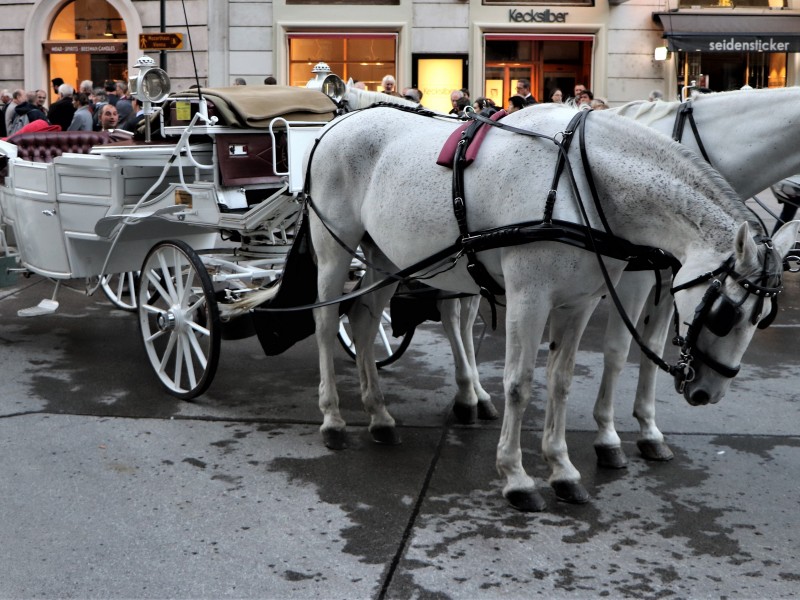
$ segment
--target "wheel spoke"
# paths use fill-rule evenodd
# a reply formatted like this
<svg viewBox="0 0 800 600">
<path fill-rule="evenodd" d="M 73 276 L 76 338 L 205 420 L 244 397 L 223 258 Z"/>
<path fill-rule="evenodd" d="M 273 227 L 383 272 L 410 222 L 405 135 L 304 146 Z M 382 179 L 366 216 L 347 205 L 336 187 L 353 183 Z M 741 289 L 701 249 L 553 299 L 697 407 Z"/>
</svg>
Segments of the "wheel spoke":
<svg viewBox="0 0 800 600">
<path fill-rule="evenodd" d="M 141 284 L 137 289 L 140 330 L 147 355 L 161 383 L 169 393 L 184 399 L 194 398 L 207 389 L 217 369 L 220 346 L 220 321 L 214 287 L 203 262 L 189 245 L 180 240 L 160 243 L 149 252 L 142 267 Z"/>
</svg>

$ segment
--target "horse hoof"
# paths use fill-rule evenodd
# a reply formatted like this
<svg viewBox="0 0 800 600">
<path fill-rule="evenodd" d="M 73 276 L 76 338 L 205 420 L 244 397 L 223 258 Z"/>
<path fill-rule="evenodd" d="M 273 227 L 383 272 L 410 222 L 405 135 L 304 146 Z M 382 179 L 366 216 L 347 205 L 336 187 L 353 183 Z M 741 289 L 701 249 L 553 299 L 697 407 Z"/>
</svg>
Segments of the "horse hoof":
<svg viewBox="0 0 800 600">
<path fill-rule="evenodd" d="M 506 500 L 510 503 L 512 507 L 522 512 L 540 512 L 544 511 L 546 507 L 546 503 L 542 496 L 535 490 L 514 490 L 505 494 Z"/>
<path fill-rule="evenodd" d="M 399 435 L 394 427 L 386 426 L 381 426 L 370 429 L 371 436 L 374 442 L 385 445 L 399 445 L 402 443 Z"/>
<path fill-rule="evenodd" d="M 497 410 L 491 401 L 492 400 L 479 400 L 477 409 L 478 413 L 478 419 L 483 420 L 496 420 L 499 418 L 499 414 Z"/>
<path fill-rule="evenodd" d="M 590 500 L 590 496 L 580 482 L 556 481 L 551 484 L 556 494 L 557 500 L 573 504 L 585 504 Z"/>
<path fill-rule="evenodd" d="M 595 450 L 597 457 L 597 463 L 600 468 L 619 469 L 627 468 L 628 465 L 626 457 L 620 446 L 595 446 Z"/>
<path fill-rule="evenodd" d="M 674 454 L 665 442 L 656 442 L 648 440 L 640 440 L 636 442 L 642 457 L 648 460 L 662 462 L 666 462 L 671 460 L 674 458 Z"/>
<path fill-rule="evenodd" d="M 479 411 L 477 405 L 467 405 L 455 403 L 453 407 L 453 412 L 458 423 L 463 424 L 472 424 L 476 423 Z"/>
<path fill-rule="evenodd" d="M 343 429 L 326 429 L 322 431 L 323 441 L 326 447 L 333 450 L 345 450 L 348 446 L 346 436 L 346 431 Z"/>
</svg>

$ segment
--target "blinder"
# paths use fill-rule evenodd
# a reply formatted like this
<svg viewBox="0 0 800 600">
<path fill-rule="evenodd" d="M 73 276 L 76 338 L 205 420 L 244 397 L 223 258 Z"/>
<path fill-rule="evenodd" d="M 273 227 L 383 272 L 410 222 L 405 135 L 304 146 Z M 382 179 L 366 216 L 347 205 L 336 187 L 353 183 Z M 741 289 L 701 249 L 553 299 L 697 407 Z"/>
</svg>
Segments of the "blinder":
<svg viewBox="0 0 800 600">
<path fill-rule="evenodd" d="M 766 254 L 758 284 L 742 276 L 733 269 L 734 260 L 732 256 L 713 272 L 708 273 L 672 289 L 673 293 L 709 280 L 711 282 L 695 312 L 684 339 L 678 332 L 679 317 L 676 309 L 675 318 L 676 336 L 672 343 L 681 346 L 681 371 L 675 374 L 679 381 L 688 382 L 694 377 L 694 368 L 692 364 L 696 359 L 725 377 L 732 378 L 738 373 L 740 367 L 730 367 L 719 362 L 698 348 L 696 343 L 702 328 L 719 338 L 725 338 L 745 317 L 744 303 L 751 294 L 757 297 L 749 317 L 750 323 L 764 329 L 771 324 L 777 313 L 777 297 L 783 288 L 781 279 L 782 263 L 779 257 L 775 258 L 778 269 L 777 274 L 770 274 L 769 265 L 772 256 L 775 252 L 769 239 L 765 238 L 760 240 L 766 247 Z M 723 283 L 729 274 L 745 293 L 740 301 L 736 301 L 723 292 Z M 771 299 L 771 308 L 768 314 L 760 319 L 765 299 Z"/>
</svg>

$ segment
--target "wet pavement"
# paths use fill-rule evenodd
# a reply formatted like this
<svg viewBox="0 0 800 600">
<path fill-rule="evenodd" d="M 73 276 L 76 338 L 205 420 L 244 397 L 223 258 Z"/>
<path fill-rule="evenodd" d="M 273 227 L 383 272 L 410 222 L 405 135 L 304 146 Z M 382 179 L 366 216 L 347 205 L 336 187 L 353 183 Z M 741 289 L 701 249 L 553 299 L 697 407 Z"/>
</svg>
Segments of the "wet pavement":
<svg viewBox="0 0 800 600">
<path fill-rule="evenodd" d="M 634 354 L 623 378 L 617 421 L 630 465 L 619 472 L 596 468 L 592 408 L 602 369 L 601 346 L 606 305 L 594 317 L 579 353 L 567 421 L 571 456 L 593 500 L 579 507 L 558 502 L 545 481 L 547 471 L 539 450 L 544 408 L 541 384 L 525 418 L 524 461 L 549 504 L 546 513 L 521 514 L 503 500 L 494 461 L 500 422 L 457 426 L 449 413 L 454 386 L 447 342 L 437 324 L 423 325 L 403 358 L 381 372 L 388 405 L 398 422 L 403 444 L 389 448 L 369 441 L 354 365 L 343 351 L 337 361 L 344 416 L 349 425 L 350 449 L 339 452 L 328 451 L 321 442 L 316 394 L 318 378 L 314 340 L 305 340 L 278 357 L 265 357 L 255 338 L 223 343 L 219 372 L 209 391 L 193 403 L 176 400 L 162 391 L 146 360 L 134 315 L 117 310 L 101 295 L 89 297 L 62 289 L 56 315 L 21 319 L 16 311 L 51 295 L 50 283 L 34 277 L 0 289 L 0 392 L 0 598 L 454 598 L 793 598 L 800 584 L 800 531 L 796 526 L 800 494 L 800 407 L 795 355 L 800 316 L 800 275 L 790 275 L 775 326 L 758 332 L 728 396 L 717 406 L 692 407 L 675 394 L 666 377 L 659 378 L 658 422 L 676 456 L 670 463 L 648 463 L 639 457 L 635 445 L 637 426 L 630 414 L 635 383 Z M 502 330 L 492 332 L 480 319 L 475 330 L 484 385 L 502 411 Z"/>
</svg>

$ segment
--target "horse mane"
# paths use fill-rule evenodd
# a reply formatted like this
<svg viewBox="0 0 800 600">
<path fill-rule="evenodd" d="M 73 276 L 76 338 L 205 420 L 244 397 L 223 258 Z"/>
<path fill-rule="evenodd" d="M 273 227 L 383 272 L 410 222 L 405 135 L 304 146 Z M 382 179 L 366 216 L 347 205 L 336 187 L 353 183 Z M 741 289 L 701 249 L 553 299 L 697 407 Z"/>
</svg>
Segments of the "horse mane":
<svg viewBox="0 0 800 600">
<path fill-rule="evenodd" d="M 699 158 L 697 154 L 682 144 L 670 139 L 670 144 L 673 150 L 690 163 L 698 170 L 701 180 L 708 183 L 710 194 L 707 195 L 715 201 L 738 223 L 746 221 L 754 232 L 766 236 L 766 232 L 757 217 L 746 207 L 744 199 L 733 189 L 724 177 L 706 161 Z"/>
<path fill-rule="evenodd" d="M 361 89 L 349 86 L 347 90 L 348 94 L 348 105 L 351 110 L 363 109 L 380 102 L 404 106 L 416 107 L 418 104 L 402 97 L 390 95 L 380 92 L 375 92 Z"/>
</svg>

